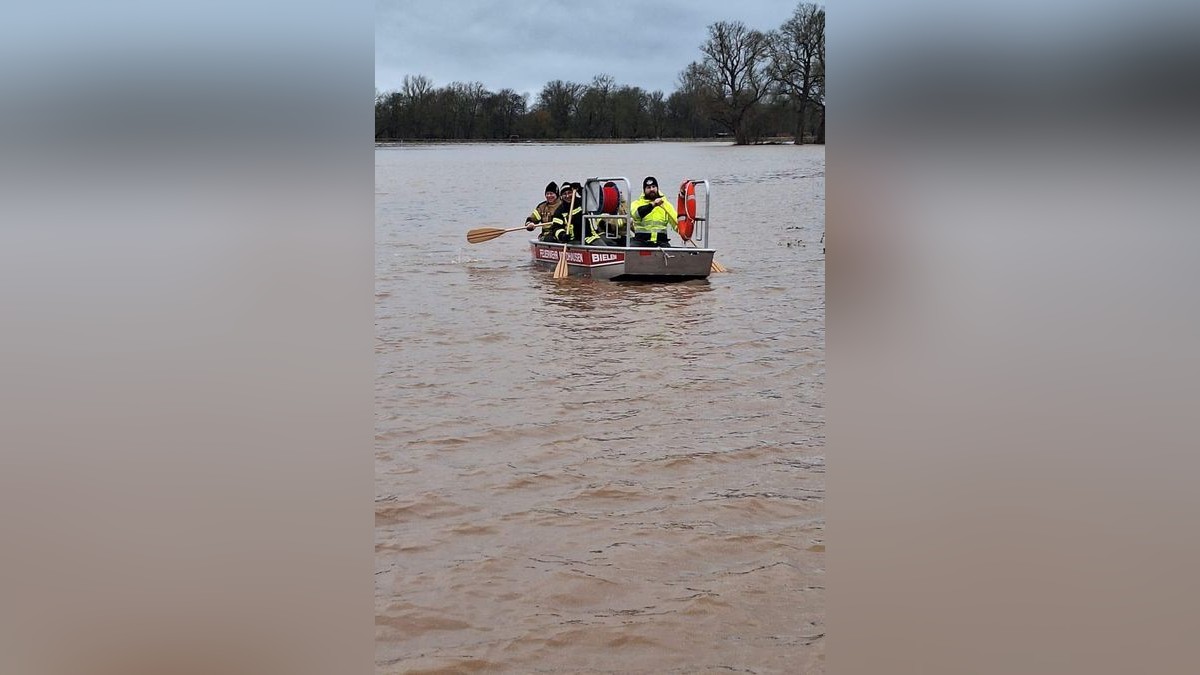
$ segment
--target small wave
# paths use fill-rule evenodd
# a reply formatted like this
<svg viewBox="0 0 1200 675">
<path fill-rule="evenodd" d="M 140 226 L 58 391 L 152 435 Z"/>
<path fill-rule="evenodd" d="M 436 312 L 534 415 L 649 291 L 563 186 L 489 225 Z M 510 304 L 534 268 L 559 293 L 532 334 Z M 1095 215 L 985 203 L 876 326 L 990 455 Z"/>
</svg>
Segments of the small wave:
<svg viewBox="0 0 1200 675">
<path fill-rule="evenodd" d="M 377 500 L 375 506 L 375 526 L 402 523 L 417 519 L 439 518 L 464 515 L 468 513 L 479 511 L 479 507 L 466 506 L 432 493 L 426 493 L 414 499 L 402 501 L 392 498 Z"/>
</svg>

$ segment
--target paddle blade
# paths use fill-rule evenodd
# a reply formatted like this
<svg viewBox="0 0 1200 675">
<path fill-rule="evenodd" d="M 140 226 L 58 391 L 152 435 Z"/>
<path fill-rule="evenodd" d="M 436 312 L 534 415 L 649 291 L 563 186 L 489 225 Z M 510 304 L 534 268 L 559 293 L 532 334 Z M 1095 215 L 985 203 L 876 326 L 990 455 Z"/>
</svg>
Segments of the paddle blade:
<svg viewBox="0 0 1200 675">
<path fill-rule="evenodd" d="M 493 239 L 509 231 L 505 229 L 499 228 L 484 227 L 469 230 L 466 236 L 468 243 L 475 244 Z"/>
<path fill-rule="evenodd" d="M 556 279 L 567 278 L 568 275 L 568 271 L 566 255 L 567 250 L 565 245 L 559 256 L 559 259 L 554 269 L 553 278 Z"/>
<path fill-rule="evenodd" d="M 723 265 L 715 260 L 713 260 L 711 264 L 711 272 L 716 273 L 724 273 L 729 271 Z"/>
<path fill-rule="evenodd" d="M 558 279 L 567 278 L 569 274 L 566 257 L 567 253 L 567 246 L 564 245 L 560 254 L 559 259 L 555 267 L 553 278 Z M 574 211 L 575 197 L 573 192 L 567 213 L 568 222 L 571 216 Z"/>
</svg>

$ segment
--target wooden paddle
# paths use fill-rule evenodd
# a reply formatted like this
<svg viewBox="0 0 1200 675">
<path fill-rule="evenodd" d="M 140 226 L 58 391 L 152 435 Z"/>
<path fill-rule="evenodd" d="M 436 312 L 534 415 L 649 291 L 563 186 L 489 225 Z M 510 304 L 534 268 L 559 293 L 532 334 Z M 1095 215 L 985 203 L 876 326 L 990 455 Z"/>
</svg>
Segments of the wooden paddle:
<svg viewBox="0 0 1200 675">
<path fill-rule="evenodd" d="M 724 273 L 728 272 L 728 269 L 714 259 L 711 263 L 710 270 L 713 273 Z M 694 247 L 699 247 L 693 240 L 689 239 L 685 242 L 690 244 Z"/>
<path fill-rule="evenodd" d="M 567 246 L 564 244 L 559 256 L 559 259 L 555 267 L 553 274 L 553 279 L 561 279 L 569 277 L 566 254 L 567 256 Z"/>
<path fill-rule="evenodd" d="M 506 233 L 523 229 L 527 229 L 524 225 L 506 229 L 489 227 L 477 228 L 469 230 L 466 236 L 468 242 L 473 244 L 481 243 L 498 237 Z"/>
<path fill-rule="evenodd" d="M 569 274 L 566 256 L 567 252 L 567 245 L 564 244 L 553 273 L 553 278 L 558 279 L 567 278 Z M 575 200 L 575 195 L 573 190 L 570 204 L 567 215 L 567 223 L 569 226 Z"/>
</svg>

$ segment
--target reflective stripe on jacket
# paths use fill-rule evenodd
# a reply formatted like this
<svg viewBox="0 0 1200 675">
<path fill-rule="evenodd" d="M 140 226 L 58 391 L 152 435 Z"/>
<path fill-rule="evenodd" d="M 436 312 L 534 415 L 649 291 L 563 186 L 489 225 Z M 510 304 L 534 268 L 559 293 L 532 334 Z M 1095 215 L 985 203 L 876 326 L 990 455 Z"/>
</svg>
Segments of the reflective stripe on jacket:
<svg viewBox="0 0 1200 675">
<path fill-rule="evenodd" d="M 543 233 L 548 232 L 551 227 L 554 214 L 561 202 L 557 201 L 552 205 L 545 201 L 543 201 L 534 208 L 531 214 L 526 220 L 527 223 L 532 223 L 541 225 Z"/>
<path fill-rule="evenodd" d="M 553 221 L 555 228 L 563 228 L 567 232 L 568 238 L 575 239 L 576 233 L 582 230 L 582 205 L 576 200 L 576 206 L 568 215 L 569 205 L 564 202 L 554 214 Z"/>
<path fill-rule="evenodd" d="M 642 207 L 650 205 L 652 200 L 647 199 L 644 193 L 631 204 L 630 211 L 633 219 L 632 224 L 634 232 L 650 233 L 655 240 L 659 232 L 665 233 L 668 226 L 674 229 L 678 230 L 678 216 L 674 207 L 668 199 L 664 198 L 661 205 L 655 206 L 643 216 L 639 216 Z"/>
</svg>

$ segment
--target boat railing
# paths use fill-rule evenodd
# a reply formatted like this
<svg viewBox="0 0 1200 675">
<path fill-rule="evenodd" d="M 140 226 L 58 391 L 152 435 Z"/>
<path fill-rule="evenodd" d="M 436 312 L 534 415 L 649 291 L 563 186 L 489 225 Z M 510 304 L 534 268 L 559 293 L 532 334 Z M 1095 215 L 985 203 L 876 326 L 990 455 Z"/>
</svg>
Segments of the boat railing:
<svg viewBox="0 0 1200 675">
<path fill-rule="evenodd" d="M 629 213 L 630 195 L 630 183 L 626 177 L 599 177 L 587 179 L 584 186 L 583 222 L 585 232 L 590 232 L 592 223 L 600 223 L 598 229 L 607 240 L 623 240 L 626 247 L 631 246 L 632 230 L 632 217 Z M 609 182 L 615 184 L 619 193 L 618 204 L 614 213 L 602 212 L 603 200 L 602 188 Z"/>
<path fill-rule="evenodd" d="M 625 247 L 632 246 L 633 232 L 630 205 L 633 201 L 630 181 L 624 177 L 600 177 L 587 179 L 584 185 L 583 204 L 583 222 L 585 232 L 590 232 L 592 223 L 600 222 L 603 226 L 597 228 L 602 232 L 603 236 L 611 240 L 623 240 Z M 687 179 L 684 183 L 689 182 L 695 184 L 696 209 L 692 236 L 692 240 L 699 248 L 711 248 L 710 227 L 711 185 L 707 179 Z M 619 192 L 619 204 L 615 213 L 601 213 L 603 186 L 609 182 L 616 184 Z M 670 199 L 671 195 L 664 195 L 664 199 Z"/>
</svg>

